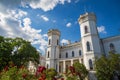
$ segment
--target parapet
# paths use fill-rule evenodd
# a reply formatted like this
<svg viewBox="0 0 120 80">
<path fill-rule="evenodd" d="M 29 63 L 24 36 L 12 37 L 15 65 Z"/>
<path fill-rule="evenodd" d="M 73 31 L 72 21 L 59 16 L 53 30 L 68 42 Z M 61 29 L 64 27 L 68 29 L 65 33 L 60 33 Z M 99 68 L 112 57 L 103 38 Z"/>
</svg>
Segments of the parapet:
<svg viewBox="0 0 120 80">
<path fill-rule="evenodd" d="M 47 34 L 49 35 L 47 36 L 56 35 L 60 36 L 60 31 L 57 29 L 50 29 Z"/>
<path fill-rule="evenodd" d="M 90 13 L 86 12 L 88 13 L 86 13 L 82 15 L 81 14 L 78 20 L 80 23 L 81 24 L 84 22 L 89 21 L 87 20 L 91 21 L 91 20 L 96 22 L 96 15 L 93 13 L 92 12 Z"/>
</svg>

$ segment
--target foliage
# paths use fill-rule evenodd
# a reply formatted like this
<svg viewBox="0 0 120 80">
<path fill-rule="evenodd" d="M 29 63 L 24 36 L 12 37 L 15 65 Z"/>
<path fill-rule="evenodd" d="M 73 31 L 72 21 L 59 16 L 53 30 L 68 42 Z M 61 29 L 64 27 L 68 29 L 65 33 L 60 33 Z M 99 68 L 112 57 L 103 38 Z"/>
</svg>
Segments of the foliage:
<svg viewBox="0 0 120 80">
<path fill-rule="evenodd" d="M 13 65 L 13 64 L 10 65 L 5 67 L 0 74 L 1 78 L 0 76 L 0 80 L 23 80 L 24 79 L 29 80 L 28 73 L 27 69 L 23 66 L 22 65 L 19 69 L 18 67 Z"/>
<path fill-rule="evenodd" d="M 69 68 L 69 70 L 66 76 L 67 76 L 67 80 L 84 80 L 85 78 L 88 74 L 88 72 L 84 65 L 78 62 L 75 62 L 72 67 L 71 65 Z"/>
<path fill-rule="evenodd" d="M 51 69 L 47 69 L 43 66 L 39 66 L 35 74 L 36 75 L 32 75 L 28 73 L 30 72 L 27 70 L 28 69 L 23 66 L 20 67 L 14 66 L 13 62 L 12 64 L 11 64 L 8 66 L 7 66 L 1 71 L 0 76 L 0 80 L 58 80 L 54 77 L 58 74 L 57 73 L 54 68 L 53 70 L 51 67 Z"/>
<path fill-rule="evenodd" d="M 120 55 L 118 54 L 116 54 L 110 53 L 108 57 L 102 56 L 100 58 L 96 59 L 95 64 L 96 69 L 96 73 L 98 80 L 111 80 L 113 77 L 115 71 L 116 71 L 120 72 Z"/>
<path fill-rule="evenodd" d="M 54 77 L 57 75 L 57 71 L 56 73 L 55 69 L 52 68 L 48 69 L 47 69 L 43 66 L 39 66 L 36 73 L 36 76 L 39 77 L 39 80 L 58 80 Z"/>
<path fill-rule="evenodd" d="M 6 66 L 9 64 L 9 61 L 12 61 L 15 65 L 19 67 L 19 66 L 24 65 L 26 66 L 30 60 L 31 61 L 32 61 L 37 64 L 38 62 L 39 64 L 39 54 L 37 50 L 32 46 L 30 42 L 26 41 L 21 38 L 13 38 L 15 39 L 9 38 L 5 38 L 1 36 L 0 37 L 0 71 Z"/>
</svg>

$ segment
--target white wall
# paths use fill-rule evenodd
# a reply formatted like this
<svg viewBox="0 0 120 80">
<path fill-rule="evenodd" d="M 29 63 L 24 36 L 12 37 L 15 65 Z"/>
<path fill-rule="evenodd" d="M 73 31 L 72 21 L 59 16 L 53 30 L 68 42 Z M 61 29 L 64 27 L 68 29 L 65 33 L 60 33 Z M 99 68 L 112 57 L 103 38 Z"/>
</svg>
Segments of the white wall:
<svg viewBox="0 0 120 80">
<path fill-rule="evenodd" d="M 68 58 L 73 58 L 72 55 L 72 51 L 74 51 L 74 57 L 81 57 L 82 56 L 83 52 L 82 54 L 82 48 L 81 44 L 76 44 L 78 45 L 70 46 L 70 45 L 67 47 L 65 47 L 61 48 L 60 52 L 61 56 L 61 58 L 66 58 L 66 51 L 68 54 Z M 79 54 L 79 50 L 81 50 L 81 56 Z"/>
<path fill-rule="evenodd" d="M 119 53 L 120 55 L 120 36 L 114 36 L 116 37 L 112 37 L 104 39 L 103 38 L 104 49 L 107 56 L 110 50 L 110 45 L 109 47 L 110 43 L 113 43 L 115 47 L 116 53 Z"/>
</svg>

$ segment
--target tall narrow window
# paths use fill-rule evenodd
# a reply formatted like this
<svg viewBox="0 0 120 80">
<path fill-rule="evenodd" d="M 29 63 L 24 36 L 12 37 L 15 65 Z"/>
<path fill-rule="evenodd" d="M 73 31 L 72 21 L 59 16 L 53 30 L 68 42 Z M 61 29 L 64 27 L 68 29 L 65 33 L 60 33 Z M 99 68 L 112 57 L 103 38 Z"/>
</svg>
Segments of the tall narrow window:
<svg viewBox="0 0 120 80">
<path fill-rule="evenodd" d="M 81 56 L 81 50 L 79 50 L 79 56 Z"/>
<path fill-rule="evenodd" d="M 63 72 L 61 70 L 61 65 L 59 65 L 59 72 Z"/>
<path fill-rule="evenodd" d="M 68 58 L 68 53 L 66 51 L 66 58 Z"/>
<path fill-rule="evenodd" d="M 61 54 L 59 54 L 59 58 L 61 58 Z"/>
<path fill-rule="evenodd" d="M 89 67 L 91 71 L 93 68 L 93 64 L 91 59 L 89 59 Z"/>
<path fill-rule="evenodd" d="M 90 42 L 87 42 L 86 45 L 87 47 L 87 51 L 90 51 Z"/>
<path fill-rule="evenodd" d="M 110 43 L 110 51 L 115 52 L 115 47 L 113 43 Z"/>
<path fill-rule="evenodd" d="M 59 45 L 59 40 L 57 40 L 57 45 Z"/>
<path fill-rule="evenodd" d="M 88 27 L 86 25 L 84 28 L 85 34 L 88 33 Z"/>
<path fill-rule="evenodd" d="M 49 38 L 48 44 L 50 45 L 51 44 L 51 40 Z"/>
<path fill-rule="evenodd" d="M 72 57 L 74 57 L 74 51 L 72 51 Z"/>
<path fill-rule="evenodd" d="M 47 63 L 47 68 L 48 70 L 49 66 Z"/>
<path fill-rule="evenodd" d="M 49 52 L 48 50 L 47 58 L 49 58 Z"/>
</svg>

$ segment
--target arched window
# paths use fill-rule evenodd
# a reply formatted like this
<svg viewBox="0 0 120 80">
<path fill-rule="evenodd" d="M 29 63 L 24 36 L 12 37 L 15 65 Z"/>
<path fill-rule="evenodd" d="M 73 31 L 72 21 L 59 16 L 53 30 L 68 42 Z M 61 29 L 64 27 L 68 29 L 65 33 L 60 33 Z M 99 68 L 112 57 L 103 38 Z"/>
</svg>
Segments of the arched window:
<svg viewBox="0 0 120 80">
<path fill-rule="evenodd" d="M 89 67 L 91 71 L 93 68 L 93 64 L 91 59 L 89 59 Z"/>
<path fill-rule="evenodd" d="M 51 40 L 49 38 L 48 44 L 50 45 L 51 44 Z"/>
<path fill-rule="evenodd" d="M 61 54 L 59 54 L 59 58 L 61 58 Z"/>
<path fill-rule="evenodd" d="M 87 51 L 90 51 L 90 42 L 87 42 L 86 45 L 87 47 Z"/>
<path fill-rule="evenodd" d="M 74 57 L 74 51 L 72 51 L 72 57 Z"/>
<path fill-rule="evenodd" d="M 110 43 L 109 47 L 110 45 L 110 51 L 115 52 L 115 47 L 113 43 Z"/>
<path fill-rule="evenodd" d="M 66 51 L 66 58 L 68 58 L 68 53 Z"/>
<path fill-rule="evenodd" d="M 48 50 L 47 58 L 49 58 L 49 52 Z"/>
<path fill-rule="evenodd" d="M 59 40 L 57 40 L 57 45 L 59 45 Z"/>
<path fill-rule="evenodd" d="M 47 64 L 47 70 L 49 68 L 49 64 Z"/>
<path fill-rule="evenodd" d="M 86 25 L 84 28 L 85 34 L 88 33 L 88 27 Z"/>
<path fill-rule="evenodd" d="M 81 56 L 81 50 L 79 50 L 79 56 Z"/>
</svg>

